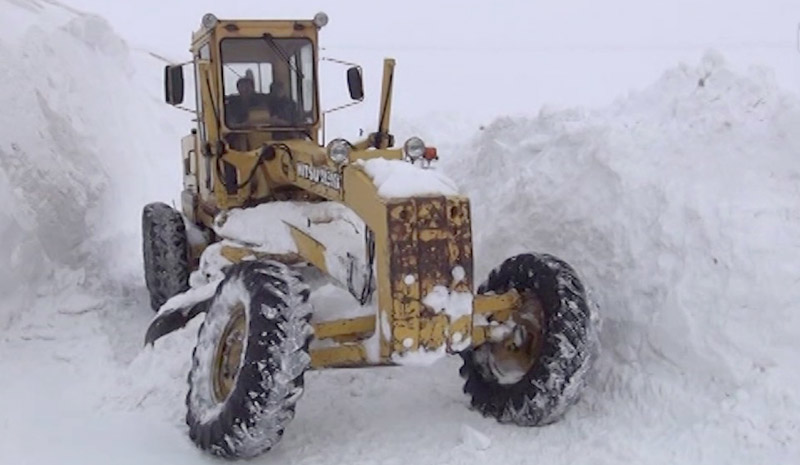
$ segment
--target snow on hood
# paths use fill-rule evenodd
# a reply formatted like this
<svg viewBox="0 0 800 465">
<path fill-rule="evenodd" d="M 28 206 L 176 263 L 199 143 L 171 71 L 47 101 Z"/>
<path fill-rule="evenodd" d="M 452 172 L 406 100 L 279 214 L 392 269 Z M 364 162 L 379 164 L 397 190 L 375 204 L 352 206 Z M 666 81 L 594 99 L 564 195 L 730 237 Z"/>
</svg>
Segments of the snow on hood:
<svg viewBox="0 0 800 465">
<path fill-rule="evenodd" d="M 362 220 L 349 209 L 341 204 L 332 202 L 288 202 L 268 203 L 249 208 L 237 208 L 221 214 L 215 220 L 214 230 L 219 236 L 235 240 L 241 243 L 250 244 L 258 250 L 276 254 L 297 252 L 288 224 L 303 229 L 321 229 L 321 234 L 335 237 L 332 243 L 353 242 L 352 238 L 363 230 Z"/>
<path fill-rule="evenodd" d="M 423 168 L 419 165 L 400 160 L 390 160 L 378 158 L 358 162 L 373 181 L 378 191 L 378 195 L 384 198 L 390 198 L 433 195 L 458 195 L 458 190 L 455 183 L 444 174 L 433 167 Z"/>
<path fill-rule="evenodd" d="M 670 394 L 675 417 L 702 417 L 699 402 L 712 409 L 747 385 L 758 386 L 761 403 L 732 401 L 743 422 L 769 423 L 763 413 L 753 420 L 751 410 L 800 408 L 796 373 L 788 369 L 800 356 L 800 219 L 800 101 L 778 89 L 768 71 L 756 69 L 741 75 L 730 70 L 719 55 L 709 53 L 698 66 L 683 65 L 667 71 L 655 84 L 598 111 L 545 109 L 533 118 L 499 118 L 480 132 L 459 157 L 442 157 L 448 171 L 472 198 L 477 276 L 482 276 L 508 256 L 527 251 L 551 252 L 567 260 L 583 275 L 599 304 L 604 323 L 601 344 L 605 350 L 595 402 L 606 402 L 611 389 L 627 392 L 626 403 L 657 415 L 648 405 L 668 385 L 700 387 L 701 396 Z"/>
</svg>

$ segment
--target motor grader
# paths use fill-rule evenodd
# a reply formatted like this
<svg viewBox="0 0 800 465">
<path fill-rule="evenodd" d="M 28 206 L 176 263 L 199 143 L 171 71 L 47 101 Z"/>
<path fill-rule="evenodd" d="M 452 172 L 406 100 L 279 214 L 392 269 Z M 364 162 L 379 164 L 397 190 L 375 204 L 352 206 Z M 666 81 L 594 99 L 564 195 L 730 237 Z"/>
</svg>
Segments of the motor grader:
<svg viewBox="0 0 800 465">
<path fill-rule="evenodd" d="M 224 20 L 207 13 L 191 39 L 192 60 L 165 68 L 165 102 L 183 109 L 185 66 L 192 66 L 196 125 L 182 140 L 183 187 L 180 210 L 163 203 L 146 204 L 142 217 L 145 278 L 153 309 L 158 311 L 144 338 L 149 345 L 203 313 L 189 379 L 186 420 L 192 440 L 205 451 L 228 458 L 252 457 L 271 449 L 281 437 L 302 394 L 305 370 L 323 368 L 429 364 L 450 353 L 463 358 L 464 389 L 474 409 L 501 422 L 527 426 L 544 425 L 559 419 L 578 398 L 592 360 L 595 341 L 591 306 L 576 272 L 562 260 L 548 254 L 523 254 L 507 259 L 474 291 L 470 203 L 436 167 L 437 151 L 414 136 L 397 148 L 389 129 L 395 61 L 384 60 L 377 128 L 361 140 L 324 139 L 324 116 L 319 99 L 319 65 L 323 59 L 347 66 L 346 83 L 353 104 L 364 99 L 361 66 L 319 56 L 318 36 L 328 17 L 323 12 L 308 20 Z M 331 286 L 350 300 L 329 299 Z M 315 299 L 323 286 L 329 292 Z"/>
</svg>

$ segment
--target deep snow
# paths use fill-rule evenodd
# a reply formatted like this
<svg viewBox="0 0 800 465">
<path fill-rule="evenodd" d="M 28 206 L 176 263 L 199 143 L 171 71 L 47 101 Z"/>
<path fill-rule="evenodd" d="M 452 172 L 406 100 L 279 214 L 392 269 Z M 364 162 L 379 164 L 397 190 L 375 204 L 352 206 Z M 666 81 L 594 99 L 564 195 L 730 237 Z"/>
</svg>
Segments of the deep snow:
<svg viewBox="0 0 800 465">
<path fill-rule="evenodd" d="M 47 275 L 52 268 L 87 269 L 113 273 L 119 282 L 137 275 L 138 237 L 141 205 L 155 196 L 170 202 L 180 190 L 180 159 L 173 155 L 179 146 L 176 128 L 186 124 L 183 116 L 164 110 L 158 85 L 162 64 L 151 56 L 130 50 L 103 19 L 75 12 L 50 2 L 26 0 L 17 1 L 1 0 L 2 22 L 0 29 L 0 79 L 0 100 L 5 108 L 0 115 L 0 256 L 8 266 L 0 267 L 0 292 L 13 297 L 0 301 L 0 328 L 6 327 L 20 310 L 31 304 L 31 293 L 40 282 L 49 288 Z"/>
<path fill-rule="evenodd" d="M 710 52 L 699 65 L 673 67 L 651 86 L 599 111 L 543 111 L 531 119 L 498 119 L 473 139 L 474 155 L 449 161 L 448 168 L 472 196 L 479 276 L 502 257 L 528 250 L 547 251 L 561 256 L 581 271 L 599 303 L 604 322 L 601 345 L 605 349 L 596 381 L 588 397 L 595 407 L 664 427 L 671 424 L 686 430 L 705 448 L 672 451 L 680 461 L 709 460 L 708 451 L 722 443 L 734 445 L 725 461 L 762 462 L 759 453 L 782 450 L 797 458 L 799 396 L 795 387 L 800 379 L 791 367 L 800 355 L 797 333 L 800 328 L 800 202 L 800 132 L 800 106 L 796 98 L 778 90 L 767 71 L 755 68 L 743 76 L 729 71 L 721 57 Z M 649 434 L 635 421 L 620 427 L 638 438 Z"/>
<path fill-rule="evenodd" d="M 543 110 L 526 118 L 498 118 L 461 145 L 461 129 L 421 135 L 440 147 L 441 167 L 472 199 L 478 277 L 512 253 L 534 250 L 553 252 L 575 265 L 593 291 L 603 317 L 601 361 L 583 400 L 555 425 L 533 430 L 504 426 L 468 410 L 454 358 L 430 366 L 308 373 L 307 391 L 280 446 L 255 463 L 675 463 L 795 463 L 800 457 L 800 397 L 795 367 L 800 361 L 800 201 L 800 101 L 784 93 L 764 70 L 736 73 L 712 52 L 700 63 L 673 67 L 651 85 L 599 110 Z M 161 61 L 132 49 L 101 20 L 44 0 L 1 0 L 0 61 L 15 64 L 0 69 L 0 201 L 0 293 L 0 463 L 28 464 L 155 463 L 214 463 L 191 445 L 183 423 L 186 377 L 199 321 L 143 350 L 140 343 L 151 314 L 140 270 L 138 220 L 143 202 L 173 199 L 180 186 L 179 137 L 188 127 L 186 116 L 161 104 Z"/>
</svg>

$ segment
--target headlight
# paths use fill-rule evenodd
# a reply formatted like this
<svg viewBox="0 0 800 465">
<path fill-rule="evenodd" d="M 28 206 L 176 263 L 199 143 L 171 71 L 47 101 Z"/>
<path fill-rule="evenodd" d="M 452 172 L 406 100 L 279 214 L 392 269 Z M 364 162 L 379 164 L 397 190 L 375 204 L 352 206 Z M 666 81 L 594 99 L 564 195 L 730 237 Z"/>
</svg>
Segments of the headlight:
<svg viewBox="0 0 800 465">
<path fill-rule="evenodd" d="M 405 142 L 404 147 L 404 151 L 407 157 L 413 161 L 420 159 L 424 154 L 426 148 L 424 142 L 418 137 L 411 137 Z"/>
<path fill-rule="evenodd" d="M 340 165 L 348 161 L 351 150 L 351 147 L 349 142 L 343 139 L 334 139 L 327 145 L 327 153 L 329 158 L 335 163 Z"/>
<path fill-rule="evenodd" d="M 323 12 L 319 12 L 313 17 L 313 22 L 319 30 L 320 29 L 328 24 L 328 19 L 329 19 L 327 14 Z"/>
<path fill-rule="evenodd" d="M 218 19 L 214 14 L 210 13 L 206 13 L 202 18 L 202 25 L 207 29 L 212 29 L 216 26 L 218 22 Z"/>
</svg>

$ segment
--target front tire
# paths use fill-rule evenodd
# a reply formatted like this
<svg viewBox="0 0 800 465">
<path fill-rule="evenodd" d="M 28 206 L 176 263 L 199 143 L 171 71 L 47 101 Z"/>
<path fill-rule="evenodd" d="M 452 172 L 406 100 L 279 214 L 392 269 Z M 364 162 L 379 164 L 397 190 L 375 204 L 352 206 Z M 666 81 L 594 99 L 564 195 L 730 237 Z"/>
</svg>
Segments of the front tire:
<svg viewBox="0 0 800 465">
<path fill-rule="evenodd" d="M 511 355 L 501 341 L 489 342 L 461 353 L 464 363 L 459 373 L 465 378 L 464 392 L 471 396 L 471 406 L 486 416 L 493 417 L 502 423 L 510 423 L 522 426 L 536 426 L 549 424 L 561 418 L 567 409 L 578 400 L 595 355 L 596 343 L 595 331 L 583 285 L 572 268 L 564 262 L 550 255 L 523 254 L 510 258 L 490 273 L 488 280 L 479 287 L 478 293 L 504 293 L 514 288 L 524 298 L 520 315 L 527 308 L 532 310 L 515 327 L 528 326 L 517 340 L 529 340 L 521 358 L 518 350 Z"/>
<path fill-rule="evenodd" d="M 158 202 L 145 205 L 142 214 L 142 227 L 143 255 L 145 279 L 150 296 L 152 309 L 156 311 L 170 298 L 189 289 L 189 253 L 186 228 L 181 213 L 166 204 Z"/>
<path fill-rule="evenodd" d="M 303 393 L 304 373 L 310 364 L 309 345 L 313 330 L 309 323 L 311 308 L 308 302 L 309 291 L 296 274 L 280 262 L 244 262 L 231 266 L 217 289 L 199 333 L 189 377 L 189 390 L 186 401 L 188 409 L 186 419 L 192 440 L 202 449 L 219 456 L 229 458 L 251 458 L 269 450 L 280 440 L 287 425 L 294 417 L 295 405 Z"/>
</svg>

